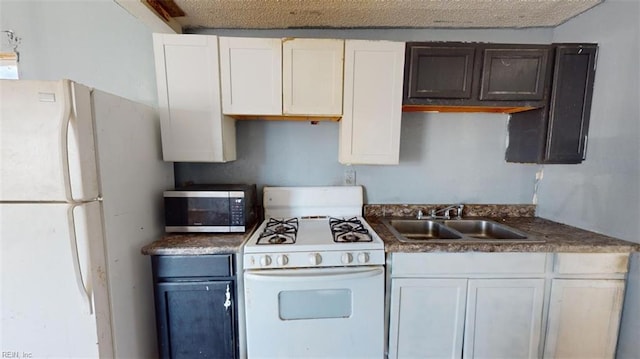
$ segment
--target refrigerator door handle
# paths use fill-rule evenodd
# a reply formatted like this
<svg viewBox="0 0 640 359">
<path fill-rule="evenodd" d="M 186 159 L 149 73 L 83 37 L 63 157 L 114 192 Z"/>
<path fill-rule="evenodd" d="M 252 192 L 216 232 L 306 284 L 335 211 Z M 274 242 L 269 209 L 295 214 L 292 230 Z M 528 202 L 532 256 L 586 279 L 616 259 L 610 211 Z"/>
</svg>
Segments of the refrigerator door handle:
<svg viewBox="0 0 640 359">
<path fill-rule="evenodd" d="M 69 209 L 69 217 L 70 236 L 74 270 L 74 271 L 78 288 L 89 311 L 89 314 L 93 315 L 94 313 L 91 290 L 84 278 L 82 270 L 82 265 L 80 259 L 79 246 L 78 246 L 76 225 L 75 210 L 79 205 L 72 205 Z"/>
<path fill-rule="evenodd" d="M 66 85 L 65 88 L 68 92 L 67 96 L 63 97 L 64 104 L 62 118 L 63 123 L 60 127 L 61 134 L 60 145 L 63 178 L 65 189 L 65 195 L 68 202 L 73 202 L 70 167 L 68 148 L 68 141 L 69 133 L 72 129 L 71 127 L 72 123 L 71 118 L 73 113 L 71 99 L 72 94 L 70 86 Z"/>
</svg>

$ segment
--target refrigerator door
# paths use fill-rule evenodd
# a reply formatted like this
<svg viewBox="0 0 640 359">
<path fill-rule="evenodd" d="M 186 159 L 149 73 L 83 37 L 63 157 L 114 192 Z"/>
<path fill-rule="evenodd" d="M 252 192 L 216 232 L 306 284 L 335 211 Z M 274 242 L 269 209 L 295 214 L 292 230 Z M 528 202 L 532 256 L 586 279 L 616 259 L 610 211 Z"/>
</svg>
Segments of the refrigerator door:
<svg viewBox="0 0 640 359">
<path fill-rule="evenodd" d="M 158 110 L 94 89 L 92 96 L 97 138 L 96 144 L 100 177 L 106 253 L 108 270 L 110 302 L 113 309 L 112 322 L 116 358 L 158 358 L 155 333 L 155 318 L 153 304 L 153 292 L 151 268 L 149 258 L 140 254 L 140 248 L 160 238 L 164 233 L 162 191 L 173 187 L 173 163 L 162 162 Z"/>
<path fill-rule="evenodd" d="M 98 198 L 99 194 L 90 93 L 90 89 L 67 80 L 55 81 L 0 80 L 0 169 L 0 201 L 85 201 Z"/>
<path fill-rule="evenodd" d="M 99 223 L 100 203 L 94 202 L 79 205 L 56 203 L 37 204 L 31 203 L 0 203 L 0 245 L 2 289 L 0 295 L 1 318 L 0 347 L 5 351 L 19 351 L 29 353 L 31 357 L 110 357 L 112 352 L 111 334 L 102 332 L 99 321 L 109 317 L 108 307 L 96 313 L 94 307 L 105 306 L 98 303 L 108 296 L 102 290 L 107 285 L 100 283 L 100 270 L 91 257 L 97 257 L 95 262 L 101 263 L 100 256 L 103 252 L 101 231 Z M 102 281 L 106 281 L 102 267 Z"/>
</svg>

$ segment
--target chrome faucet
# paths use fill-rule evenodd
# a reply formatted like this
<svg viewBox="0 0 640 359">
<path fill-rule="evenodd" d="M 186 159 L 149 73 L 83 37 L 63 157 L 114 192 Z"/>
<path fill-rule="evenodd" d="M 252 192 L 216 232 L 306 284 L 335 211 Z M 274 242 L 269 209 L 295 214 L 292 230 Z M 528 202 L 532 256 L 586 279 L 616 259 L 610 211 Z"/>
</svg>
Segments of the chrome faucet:
<svg viewBox="0 0 640 359">
<path fill-rule="evenodd" d="M 462 215 L 464 207 L 464 204 L 460 203 L 458 204 L 454 204 L 438 210 L 432 209 L 429 216 L 432 219 L 451 219 L 451 210 L 456 209 L 456 214 L 455 219 L 462 219 Z M 438 214 L 444 212 L 444 216 L 438 216 Z"/>
<path fill-rule="evenodd" d="M 423 211 L 421 209 L 417 212 L 416 219 L 423 219 L 424 215 Z"/>
</svg>

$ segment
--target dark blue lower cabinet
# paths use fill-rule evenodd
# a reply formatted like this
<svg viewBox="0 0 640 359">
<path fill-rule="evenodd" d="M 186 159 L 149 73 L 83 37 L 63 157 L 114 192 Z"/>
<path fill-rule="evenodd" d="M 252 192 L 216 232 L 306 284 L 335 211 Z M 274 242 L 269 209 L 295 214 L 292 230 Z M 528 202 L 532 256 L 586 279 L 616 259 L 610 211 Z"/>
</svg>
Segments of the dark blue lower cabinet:
<svg viewBox="0 0 640 359">
<path fill-rule="evenodd" d="M 156 318 L 158 333 L 160 357 L 173 359 L 194 358 L 237 358 L 237 345 L 235 325 L 234 280 L 212 280 L 210 281 L 168 281 L 155 283 L 156 309 Z"/>
<path fill-rule="evenodd" d="M 235 295 L 235 275 L 233 254 L 221 254 L 219 255 L 183 256 L 151 256 L 152 262 L 159 354 L 162 359 L 209 358 L 234 359 L 238 357 L 237 326 L 237 317 Z"/>
</svg>

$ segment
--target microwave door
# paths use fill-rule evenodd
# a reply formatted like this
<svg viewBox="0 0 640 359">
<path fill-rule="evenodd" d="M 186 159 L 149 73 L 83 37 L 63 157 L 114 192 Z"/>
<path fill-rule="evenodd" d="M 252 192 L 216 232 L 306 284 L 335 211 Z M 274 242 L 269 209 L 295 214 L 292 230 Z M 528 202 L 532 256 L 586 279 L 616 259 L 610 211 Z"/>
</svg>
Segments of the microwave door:
<svg viewBox="0 0 640 359">
<path fill-rule="evenodd" d="M 228 192 L 220 191 L 167 191 L 165 194 L 165 223 L 167 232 L 231 232 L 231 206 Z"/>
</svg>

